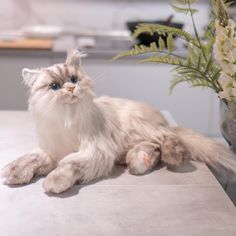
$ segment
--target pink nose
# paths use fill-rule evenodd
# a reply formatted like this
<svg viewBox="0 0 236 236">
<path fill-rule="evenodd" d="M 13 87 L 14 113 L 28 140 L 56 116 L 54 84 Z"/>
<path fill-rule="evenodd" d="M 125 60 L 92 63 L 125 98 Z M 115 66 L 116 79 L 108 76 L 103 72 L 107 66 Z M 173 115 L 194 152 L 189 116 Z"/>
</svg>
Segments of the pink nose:
<svg viewBox="0 0 236 236">
<path fill-rule="evenodd" d="M 68 87 L 67 90 L 72 93 L 73 93 L 74 89 L 74 87 Z"/>
</svg>

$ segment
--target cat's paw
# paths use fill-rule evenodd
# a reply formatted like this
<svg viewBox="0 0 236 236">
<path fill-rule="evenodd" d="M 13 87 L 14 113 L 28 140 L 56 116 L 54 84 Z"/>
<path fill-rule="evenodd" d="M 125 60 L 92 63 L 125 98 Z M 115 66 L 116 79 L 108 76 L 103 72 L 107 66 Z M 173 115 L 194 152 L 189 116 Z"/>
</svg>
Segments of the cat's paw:
<svg viewBox="0 0 236 236">
<path fill-rule="evenodd" d="M 27 154 L 11 162 L 1 170 L 1 175 L 4 179 L 4 184 L 11 185 L 28 184 L 33 177 L 34 175 L 34 169 L 35 163 L 31 161 L 32 157 L 32 154 Z"/>
<path fill-rule="evenodd" d="M 75 182 L 74 179 L 73 172 L 71 169 L 70 163 L 66 165 L 62 165 L 58 167 L 50 173 L 48 175 L 44 181 L 43 183 L 43 187 L 46 193 L 57 193 L 57 194 L 65 191 L 71 187 L 74 183 Z"/>
<path fill-rule="evenodd" d="M 160 160 L 160 150 L 158 145 L 156 144 L 145 142 L 143 142 L 137 145 L 127 153 L 126 160 L 127 165 L 129 173 L 135 175 L 143 175 L 151 171 L 157 164 Z"/>
<path fill-rule="evenodd" d="M 128 170 L 130 174 L 135 175 L 142 175 L 146 173 L 150 170 L 152 166 L 152 162 L 151 158 L 152 158 L 149 154 L 143 151 L 139 151 L 136 155 L 136 157 L 132 159 L 133 160 L 128 163 Z"/>
</svg>

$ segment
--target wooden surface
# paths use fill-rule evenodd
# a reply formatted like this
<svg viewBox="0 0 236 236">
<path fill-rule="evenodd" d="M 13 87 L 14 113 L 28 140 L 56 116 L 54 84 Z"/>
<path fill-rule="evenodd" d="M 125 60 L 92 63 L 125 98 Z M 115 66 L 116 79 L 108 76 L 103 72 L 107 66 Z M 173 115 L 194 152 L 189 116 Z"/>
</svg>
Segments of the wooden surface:
<svg viewBox="0 0 236 236">
<path fill-rule="evenodd" d="M 53 39 L 18 39 L 14 40 L 0 40 L 0 49 L 30 49 L 47 50 L 51 50 L 53 46 Z"/>
</svg>

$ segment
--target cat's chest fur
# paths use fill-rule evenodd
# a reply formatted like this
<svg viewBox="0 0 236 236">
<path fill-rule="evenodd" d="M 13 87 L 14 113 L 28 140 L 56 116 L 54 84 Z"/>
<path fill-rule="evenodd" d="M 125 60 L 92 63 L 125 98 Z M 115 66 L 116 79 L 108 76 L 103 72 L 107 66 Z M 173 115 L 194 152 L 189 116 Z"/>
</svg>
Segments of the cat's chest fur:
<svg viewBox="0 0 236 236">
<path fill-rule="evenodd" d="M 57 159 L 61 159 L 62 158 L 70 153 L 77 152 L 79 148 L 80 143 L 79 140 L 79 134 L 78 129 L 75 125 L 71 125 L 67 127 L 61 123 L 57 122 L 49 121 L 42 122 L 42 121 L 36 124 L 37 129 L 39 146 L 48 153 L 48 154 Z"/>
<path fill-rule="evenodd" d="M 35 116 L 35 120 L 38 136 L 39 146 L 50 155 L 54 158 L 60 159 L 69 154 L 74 152 L 78 152 L 80 148 L 82 142 L 87 139 L 96 138 L 104 129 L 104 125 L 105 121 L 101 111 L 90 101 L 85 99 L 86 100 L 78 105 L 69 107 L 65 106 L 60 106 L 59 108 L 55 109 L 45 117 L 42 117 L 38 115 Z"/>
</svg>

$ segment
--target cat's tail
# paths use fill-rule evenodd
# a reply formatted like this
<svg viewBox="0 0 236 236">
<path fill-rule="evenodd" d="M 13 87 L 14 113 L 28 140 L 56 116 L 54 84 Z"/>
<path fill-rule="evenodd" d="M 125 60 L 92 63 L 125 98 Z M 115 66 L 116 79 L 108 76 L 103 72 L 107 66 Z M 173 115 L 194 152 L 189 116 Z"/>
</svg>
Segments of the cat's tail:
<svg viewBox="0 0 236 236">
<path fill-rule="evenodd" d="M 230 181 L 236 181 L 236 157 L 226 146 L 213 140 L 188 129 L 180 127 L 176 127 L 172 129 L 177 135 L 184 143 L 191 155 L 190 155 L 192 160 L 202 162 L 208 165 L 214 169 L 221 176 L 225 178 Z"/>
</svg>

